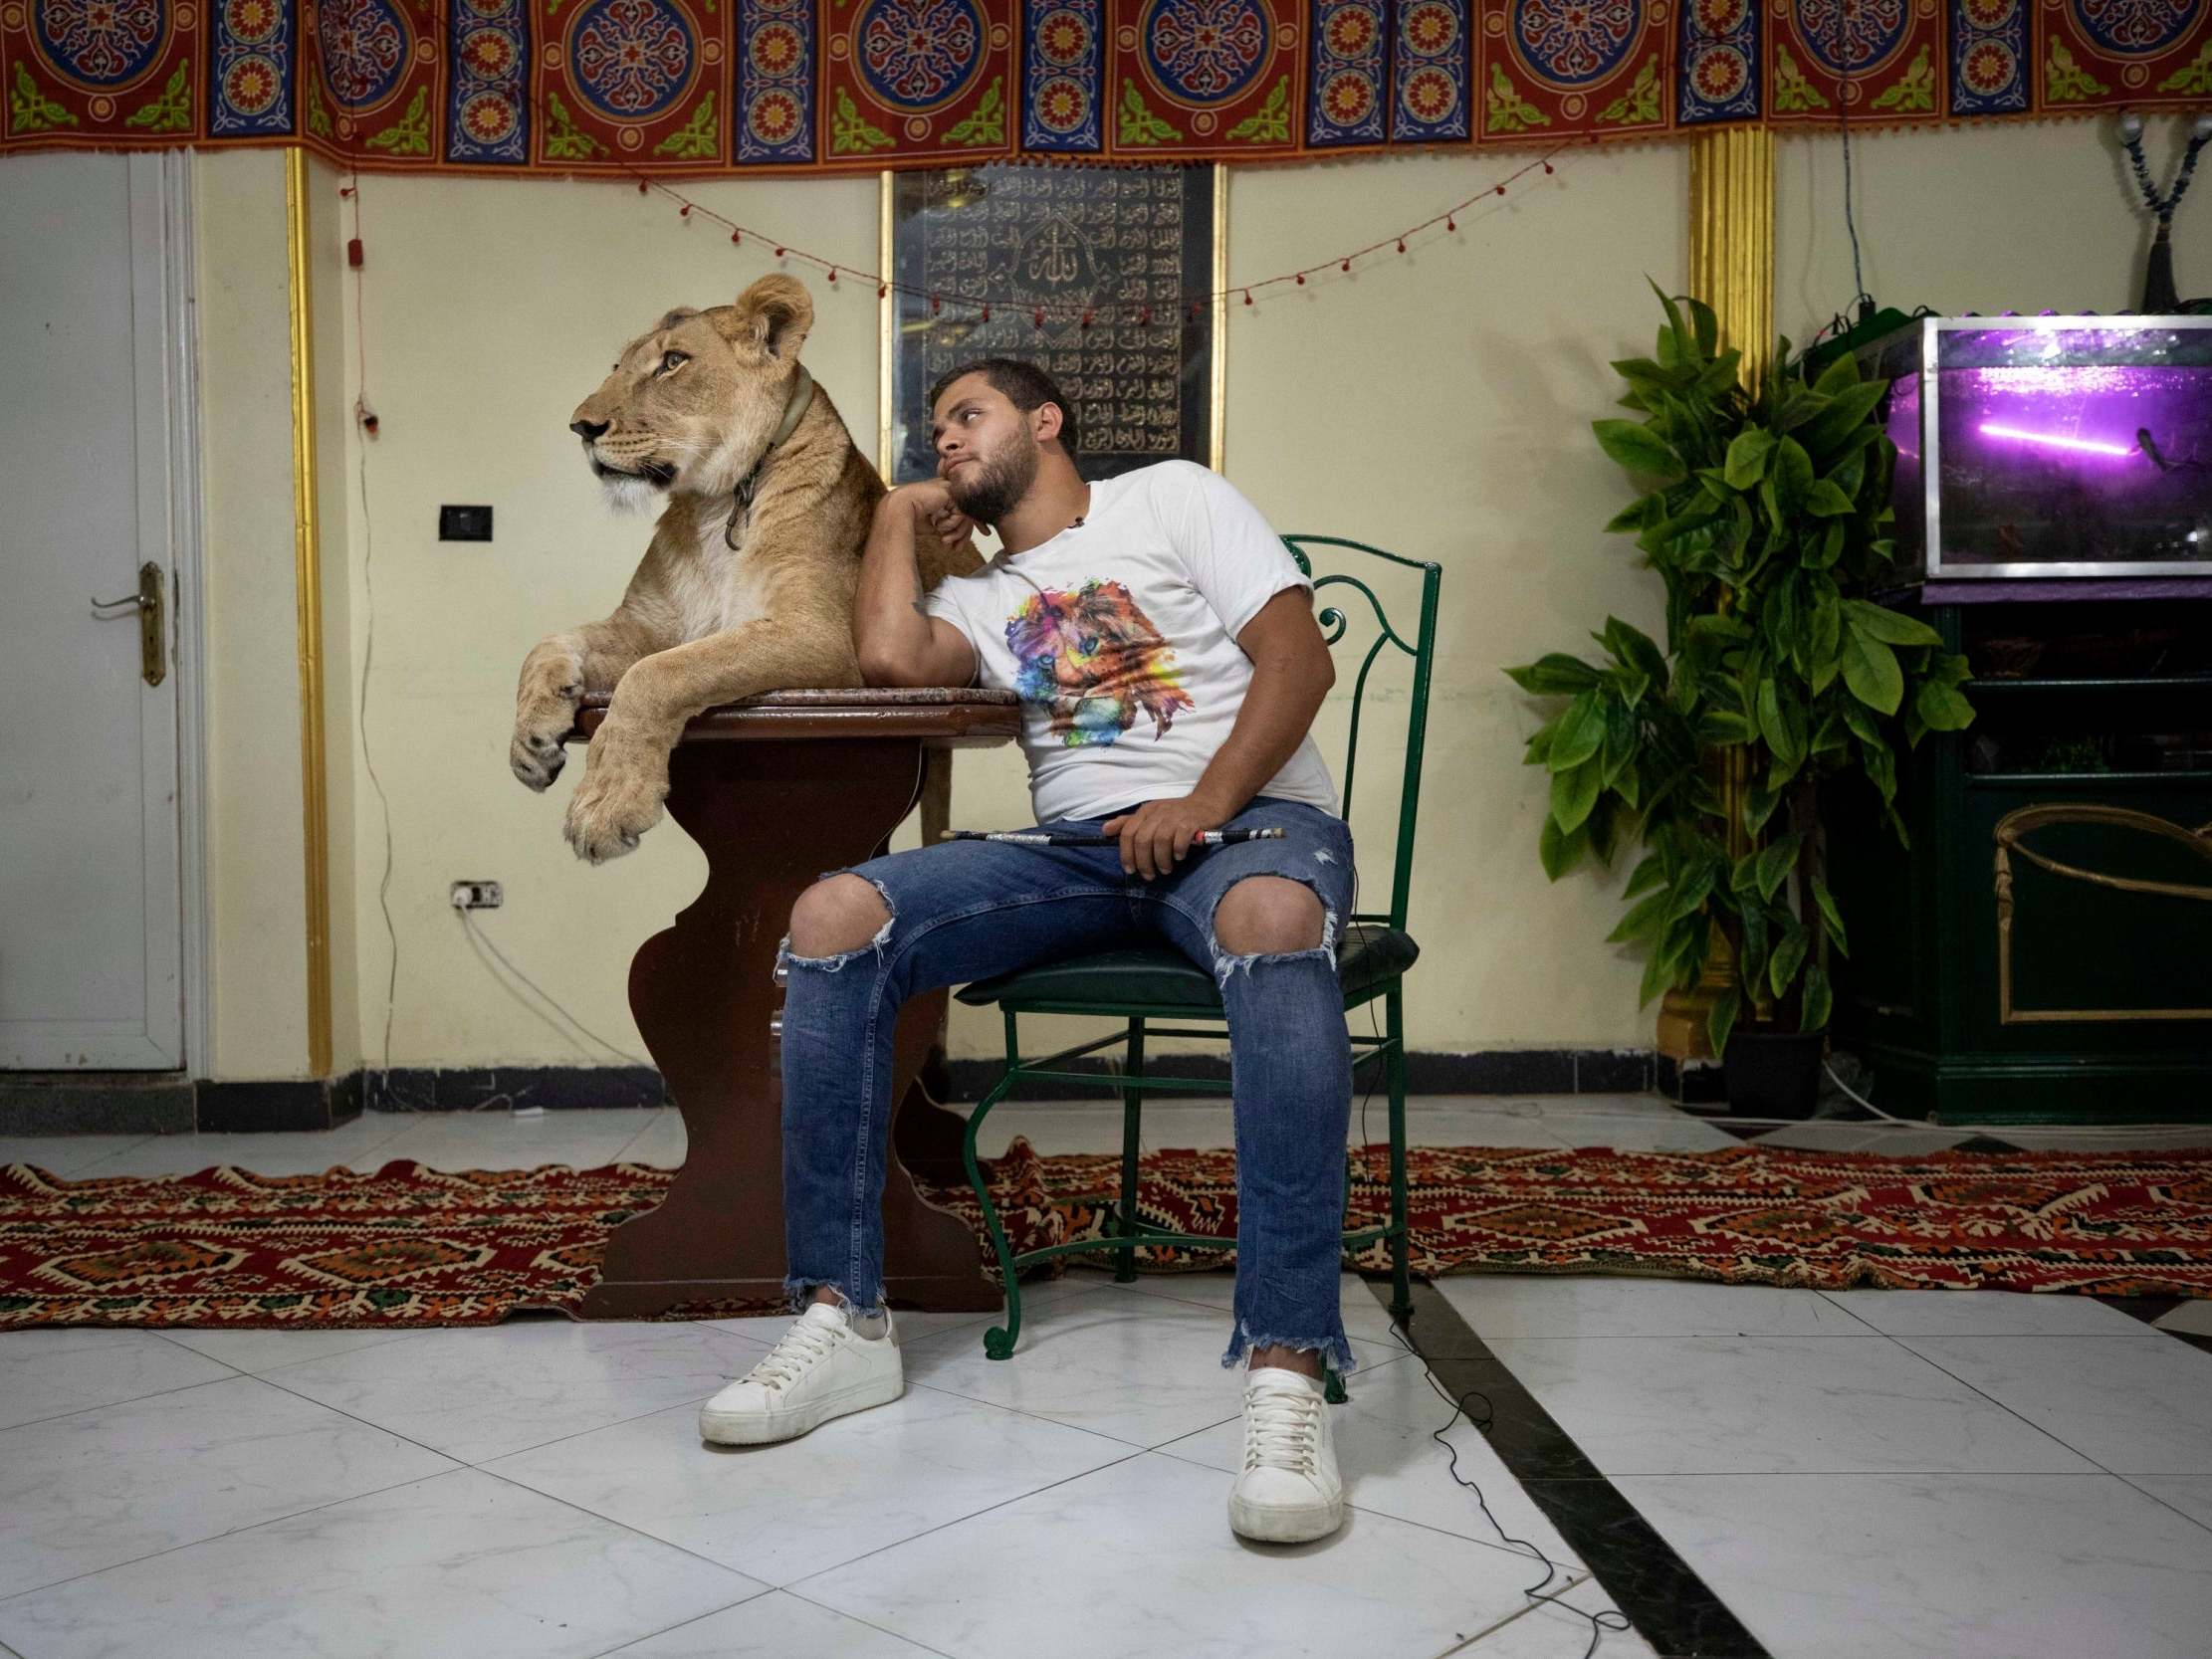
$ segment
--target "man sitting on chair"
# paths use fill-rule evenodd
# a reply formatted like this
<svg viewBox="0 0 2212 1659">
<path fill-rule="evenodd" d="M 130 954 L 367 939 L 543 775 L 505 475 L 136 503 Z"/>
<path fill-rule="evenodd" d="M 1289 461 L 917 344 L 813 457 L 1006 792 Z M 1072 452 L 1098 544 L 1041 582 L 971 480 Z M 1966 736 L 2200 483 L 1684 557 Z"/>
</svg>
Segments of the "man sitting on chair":
<svg viewBox="0 0 2212 1659">
<path fill-rule="evenodd" d="M 957 369 L 931 391 L 938 478 L 893 490 L 878 507 L 863 559 L 854 622 L 859 659 L 870 685 L 1011 688 L 1023 700 L 1022 743 L 1038 827 L 1114 836 L 1100 847 L 947 841 L 828 873 L 797 901 L 777 960 L 788 972 L 781 1040 L 787 1291 L 804 1313 L 767 1358 L 702 1407 L 702 1435 L 723 1444 L 781 1440 L 903 1393 L 902 1363 L 883 1296 L 881 1197 L 886 1175 L 894 1025 L 909 996 L 1080 953 L 1167 939 L 1216 976 L 1230 1038 L 1238 1201 L 1233 1327 L 1222 1366 L 1249 1355 L 1243 1381 L 1244 1459 L 1228 1504 L 1232 1530 L 1249 1539 L 1302 1543 L 1338 1527 L 1343 1504 L 1320 1377 L 1325 1361 L 1353 1368 L 1338 1304 L 1352 1061 L 1333 946 L 1350 909 L 1353 843 L 1309 726 L 1335 676 L 1304 574 L 1249 501 L 1210 470 L 1178 459 L 1087 484 L 1077 473 L 1069 400 L 1032 364 L 993 357 Z M 914 550 L 919 532 L 957 542 L 974 523 L 995 527 L 1003 547 L 982 570 L 922 593 Z M 1193 849 L 1197 831 L 1280 826 L 1284 837 Z"/>
</svg>

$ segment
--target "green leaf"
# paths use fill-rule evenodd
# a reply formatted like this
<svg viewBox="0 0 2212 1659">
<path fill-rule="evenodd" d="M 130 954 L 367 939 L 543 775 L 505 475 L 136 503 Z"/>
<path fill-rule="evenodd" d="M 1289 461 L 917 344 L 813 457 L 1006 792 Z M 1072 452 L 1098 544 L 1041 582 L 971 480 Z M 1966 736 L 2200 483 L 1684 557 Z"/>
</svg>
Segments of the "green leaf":
<svg viewBox="0 0 2212 1659">
<path fill-rule="evenodd" d="M 1810 933 L 1794 922 L 1776 944 L 1768 968 L 1768 982 L 1773 995 L 1778 999 L 1785 996 L 1803 961 L 1810 943 Z"/>
<path fill-rule="evenodd" d="M 1845 701 L 1838 706 L 1846 724 L 1863 744 L 1885 747 L 1885 739 L 1872 715 L 1856 701 Z"/>
<path fill-rule="evenodd" d="M 1669 922 L 1676 921 L 1697 911 L 1713 890 L 1719 873 L 1719 866 L 1707 859 L 1686 869 L 1667 894 L 1666 918 Z"/>
<path fill-rule="evenodd" d="M 1545 761 L 1559 722 L 1555 720 L 1541 727 L 1528 738 L 1524 754 L 1524 764 L 1539 764 Z"/>
<path fill-rule="evenodd" d="M 1758 689 L 1757 704 L 1759 728 L 1769 747 L 1785 769 L 1794 771 L 1804 758 L 1805 748 L 1804 712 L 1793 696 L 1788 711 L 1783 710 L 1777 680 L 1769 678 L 1762 681 Z"/>
<path fill-rule="evenodd" d="M 1738 491 L 1749 491 L 1763 479 L 1768 458 L 1775 445 L 1774 436 L 1760 427 L 1746 427 L 1731 441 L 1726 457 L 1724 476 L 1727 485 Z"/>
<path fill-rule="evenodd" d="M 1917 713 L 1928 728 L 1940 730 L 1960 730 L 1971 725 L 1976 714 L 1970 703 L 1954 689 L 1933 681 L 1927 681 L 1920 686 L 1915 699 Z"/>
<path fill-rule="evenodd" d="M 1827 973 L 1817 962 L 1807 967 L 1805 990 L 1800 1025 L 1800 1031 L 1815 1031 L 1825 1029 L 1832 1014 L 1832 990 Z"/>
<path fill-rule="evenodd" d="M 1832 396 L 1850 387 L 1862 383 L 1855 355 L 1844 351 L 1831 360 L 1813 385 L 1813 391 L 1824 395 Z"/>
<path fill-rule="evenodd" d="M 1695 334 L 1684 326 L 1681 314 L 1673 300 L 1662 291 L 1647 276 L 1648 283 L 1660 300 L 1668 320 L 1668 331 L 1672 337 L 1671 343 L 1677 354 L 1686 355 L 1692 353 L 1695 347 Z M 1660 360 L 1665 361 L 1665 353 L 1662 348 Z M 1662 334 L 1662 346 L 1666 341 Z"/>
<path fill-rule="evenodd" d="M 1716 399 L 1738 383 L 1742 353 L 1740 349 L 1731 347 L 1715 357 L 1699 375 L 1693 390 L 1704 396 Z"/>
<path fill-rule="evenodd" d="M 1891 647 L 1851 627 L 1847 629 L 1841 647 L 1843 677 L 1849 690 L 1860 702 L 1884 715 L 1894 715 L 1901 701 L 1904 678 Z"/>
<path fill-rule="evenodd" d="M 1590 850 L 1603 868 L 1610 870 L 1618 839 L 1619 823 L 1615 798 L 1601 789 L 1599 798 L 1583 828 Z"/>
<path fill-rule="evenodd" d="M 1730 1036 L 1740 1013 L 1741 997 L 1732 990 L 1724 998 L 1715 1001 L 1708 1017 L 1708 1034 L 1714 1056 L 1723 1056 Z"/>
<path fill-rule="evenodd" d="M 1748 717 L 1728 711 L 1713 709 L 1702 714 L 1697 721 L 1696 731 L 1700 740 L 1712 746 L 1730 746 L 1749 742 L 1758 735 L 1756 729 Z"/>
<path fill-rule="evenodd" d="M 1820 726 L 1814 733 L 1809 746 L 1809 755 L 1818 755 L 1842 750 L 1847 747 L 1849 731 L 1840 710 L 1832 707 L 1823 718 Z"/>
<path fill-rule="evenodd" d="M 1856 503 L 1837 483 L 1829 479 L 1820 479 L 1814 483 L 1806 499 L 1805 509 L 1809 516 L 1816 518 L 1835 518 L 1850 515 L 1856 511 Z"/>
<path fill-rule="evenodd" d="M 1795 865 L 1804 837 L 1803 832 L 1792 832 L 1777 839 L 1757 855 L 1757 888 L 1762 899 L 1771 902 Z"/>
<path fill-rule="evenodd" d="M 1547 767 L 1555 774 L 1569 771 L 1581 765 L 1598 752 L 1606 731 L 1605 706 L 1598 691 L 1594 688 L 1578 695 L 1558 722 L 1547 756 Z"/>
<path fill-rule="evenodd" d="M 1550 812 L 1562 833 L 1578 830 L 1588 818 L 1603 784 L 1599 765 L 1594 756 L 1573 769 L 1554 773 L 1552 783 Z"/>
<path fill-rule="evenodd" d="M 1503 669 L 1504 673 L 1525 691 L 1538 696 L 1575 694 L 1597 685 L 1601 678 L 1600 671 L 1577 659 L 1560 653 L 1550 653 L 1531 664 Z"/>
<path fill-rule="evenodd" d="M 1812 885 L 1818 907 L 1827 926 L 1829 942 L 1841 955 L 1850 956 L 1844 925 L 1836 902 L 1822 877 L 1815 875 L 1812 879 Z"/>
<path fill-rule="evenodd" d="M 1652 520 L 1650 515 L 1655 508 L 1664 506 L 1660 496 L 1656 493 L 1640 498 L 1616 514 L 1604 526 L 1604 533 L 1619 533 L 1645 528 Z"/>
<path fill-rule="evenodd" d="M 1780 803 L 1781 795 L 1779 790 L 1755 785 L 1746 791 L 1742 809 L 1745 828 L 1749 835 L 1757 836 Z"/>
<path fill-rule="evenodd" d="M 1664 687 L 1669 679 L 1666 658 L 1655 641 L 1638 629 L 1616 617 L 1608 615 L 1602 640 L 1617 659 L 1645 674 L 1654 685 Z"/>
<path fill-rule="evenodd" d="M 1622 897 L 1629 900 L 1661 887 L 1665 884 L 1664 861 L 1659 853 L 1653 853 L 1640 862 L 1624 887 Z"/>
<path fill-rule="evenodd" d="M 1686 477 L 1686 470 L 1678 454 L 1645 425 L 1623 420 L 1593 421 L 1593 429 L 1604 452 L 1612 459 L 1630 471 L 1673 481 Z"/>
<path fill-rule="evenodd" d="M 1603 787 L 1610 789 L 1636 759 L 1638 731 L 1637 720 L 1628 706 L 1610 699 L 1603 702 L 1604 736 L 1600 751 L 1601 780 Z"/>
<path fill-rule="evenodd" d="M 1802 441 L 1810 452 L 1829 459 L 1860 430 L 1886 390 L 1887 381 L 1873 380 L 1833 393 L 1826 407 L 1802 427 Z"/>
<path fill-rule="evenodd" d="M 1710 306 L 1693 297 L 1685 297 L 1692 323 L 1697 352 L 1700 357 L 1711 358 L 1718 344 L 1718 326 L 1716 314 Z"/>
<path fill-rule="evenodd" d="M 1730 891 L 1739 896 L 1745 895 L 1754 890 L 1757 855 L 1755 851 L 1746 853 L 1735 861 L 1730 878 Z"/>
<path fill-rule="evenodd" d="M 1570 833 L 1562 832 L 1551 817 L 1547 816 L 1540 831 L 1539 850 L 1540 861 L 1550 880 L 1556 882 L 1579 861 L 1587 842 L 1587 831 L 1580 826 Z"/>
<path fill-rule="evenodd" d="M 1814 466 L 1807 452 L 1794 438 L 1785 437 L 1776 445 L 1761 486 L 1761 494 L 1771 521 L 1779 525 L 1786 524 L 1799 516 L 1814 483 Z"/>
<path fill-rule="evenodd" d="M 1874 639 L 1894 645 L 1913 646 L 1941 645 L 1941 637 L 1934 629 L 1919 621 L 1865 600 L 1849 599 L 1843 602 L 1848 625 L 1855 631 Z"/>
<path fill-rule="evenodd" d="M 1656 940 L 1667 921 L 1665 892 L 1656 892 L 1637 905 L 1633 904 L 1612 933 L 1606 934 L 1606 944 L 1634 944 L 1639 940 Z"/>
<path fill-rule="evenodd" d="M 1744 907 L 1741 913 L 1741 936 L 1737 965 L 1738 981 L 1748 992 L 1755 1005 L 1765 1002 L 1764 977 L 1768 955 L 1769 937 L 1767 912 L 1755 905 Z"/>
<path fill-rule="evenodd" d="M 1841 605 L 1834 596 L 1823 596 L 1812 608 L 1807 654 L 1810 687 L 1816 696 L 1827 689 L 1840 669 Z"/>
</svg>

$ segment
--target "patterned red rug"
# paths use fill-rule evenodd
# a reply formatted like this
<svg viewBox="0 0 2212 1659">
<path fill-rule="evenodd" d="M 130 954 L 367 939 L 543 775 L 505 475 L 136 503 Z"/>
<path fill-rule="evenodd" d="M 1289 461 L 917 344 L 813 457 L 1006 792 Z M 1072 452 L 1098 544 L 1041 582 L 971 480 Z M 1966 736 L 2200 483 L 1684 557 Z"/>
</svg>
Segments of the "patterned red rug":
<svg viewBox="0 0 2212 1659">
<path fill-rule="evenodd" d="M 2212 1150 L 2096 1153 L 1940 1152 L 1910 1158 L 1745 1146 L 1698 1153 L 1421 1147 L 1409 1152 L 1415 1271 L 1621 1274 L 1830 1289 L 1875 1286 L 2212 1297 Z M 573 1312 L 594 1280 L 608 1230 L 660 1201 L 674 1176 L 645 1166 L 443 1172 L 398 1160 L 376 1171 L 266 1178 L 229 1166 L 180 1177 L 65 1180 L 23 1163 L 0 1170 L 0 1329 L 48 1325 L 279 1327 L 489 1324 L 526 1308 Z M 1039 1156 L 1018 1139 L 997 1165 L 993 1194 L 1018 1251 L 1103 1233 L 1119 1178 L 1117 1154 Z M 1236 1192 L 1230 1152 L 1165 1150 L 1144 1159 L 1149 1218 L 1194 1230 L 1233 1232 Z M 1379 1221 L 1387 1205 L 1386 1149 L 1376 1145 L 1353 1158 L 1354 1225 Z M 1139 1262 L 1165 1272 L 1221 1267 L 1229 1253 L 1140 1250 Z M 928 1193 L 978 1226 L 979 1254 L 990 1264 L 974 1199 L 964 1186 Z M 669 1318 L 759 1311 L 739 1304 L 702 1304 Z M 1387 1270 L 1386 1252 L 1373 1245 L 1346 1265 Z"/>
</svg>

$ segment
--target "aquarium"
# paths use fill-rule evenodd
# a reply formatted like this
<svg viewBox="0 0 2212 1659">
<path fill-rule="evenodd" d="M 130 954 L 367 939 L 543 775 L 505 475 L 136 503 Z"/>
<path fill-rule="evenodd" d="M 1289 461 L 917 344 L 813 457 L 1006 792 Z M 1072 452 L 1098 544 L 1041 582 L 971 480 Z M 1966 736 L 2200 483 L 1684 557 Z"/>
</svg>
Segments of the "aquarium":
<svg viewBox="0 0 2212 1659">
<path fill-rule="evenodd" d="M 1945 579 L 2212 574 L 2212 317 L 2048 315 L 2029 317 L 1928 317 L 1859 350 L 1863 372 L 1892 380 L 1881 418 L 1897 449 L 1893 487 L 1899 575 Z"/>
</svg>

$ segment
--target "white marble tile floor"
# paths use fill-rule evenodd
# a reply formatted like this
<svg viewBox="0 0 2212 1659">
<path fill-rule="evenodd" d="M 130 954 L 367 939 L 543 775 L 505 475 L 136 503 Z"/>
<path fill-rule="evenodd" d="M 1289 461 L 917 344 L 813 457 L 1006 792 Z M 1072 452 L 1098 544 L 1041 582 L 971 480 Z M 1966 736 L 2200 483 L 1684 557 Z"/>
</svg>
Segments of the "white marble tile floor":
<svg viewBox="0 0 2212 1659">
<path fill-rule="evenodd" d="M 0 1334 L 0 1659 L 993 1659 L 999 1654 L 1582 1659 L 1601 1610 L 1636 1605 L 1656 1555 L 1697 1579 L 1772 1659 L 1880 1654 L 1968 1659 L 2205 1659 L 2203 1583 L 2212 1578 L 2212 1302 L 2146 1312 L 2082 1297 L 1734 1287 L 1658 1279 L 1479 1274 L 1442 1279 L 1430 1328 L 1500 1400 L 1496 1432 L 1458 1421 L 1391 1332 L 1373 1287 L 1347 1275 L 1341 1303 L 1362 1363 L 1333 1419 L 1351 1510 L 1337 1536 L 1295 1549 L 1243 1545 L 1227 1531 L 1224 1500 L 1240 1448 L 1235 1375 L 1219 1368 L 1234 1281 L 1227 1275 L 1151 1275 L 1124 1287 L 1099 1263 L 1025 1289 L 1022 1341 L 1010 1361 L 983 1357 L 984 1315 L 903 1316 L 906 1396 L 785 1445 L 731 1451 L 699 1442 L 695 1408 L 774 1340 L 780 1319 L 584 1326 L 553 1318 L 433 1331 L 34 1331 Z M 180 1173 L 227 1160 L 274 1174 L 418 1157 L 455 1166 L 682 1160 L 682 1121 L 668 1111 L 366 1117 L 330 1136 L 0 1138 L 0 1153 L 70 1177 Z M 1691 1149 L 1737 1139 L 1649 1097 L 1423 1100 L 1408 1113 L 1416 1143 Z M 1116 1108 L 1009 1103 L 990 1125 L 1053 1150 L 1117 1150 Z M 1146 1144 L 1228 1144 L 1226 1101 L 1149 1111 Z M 1953 1133 L 1804 1125 L 1800 1143 L 1923 1151 Z M 1649 1526 L 1635 1561 L 1577 1506 L 1596 1488 Z M 1438 1429 L 1500 1525 L 1560 1568 L 1533 1602 L 1545 1564 L 1499 1537 L 1431 1434 Z M 1596 1659 L 1679 1654 L 1636 1629 L 1599 1632 Z"/>
</svg>

